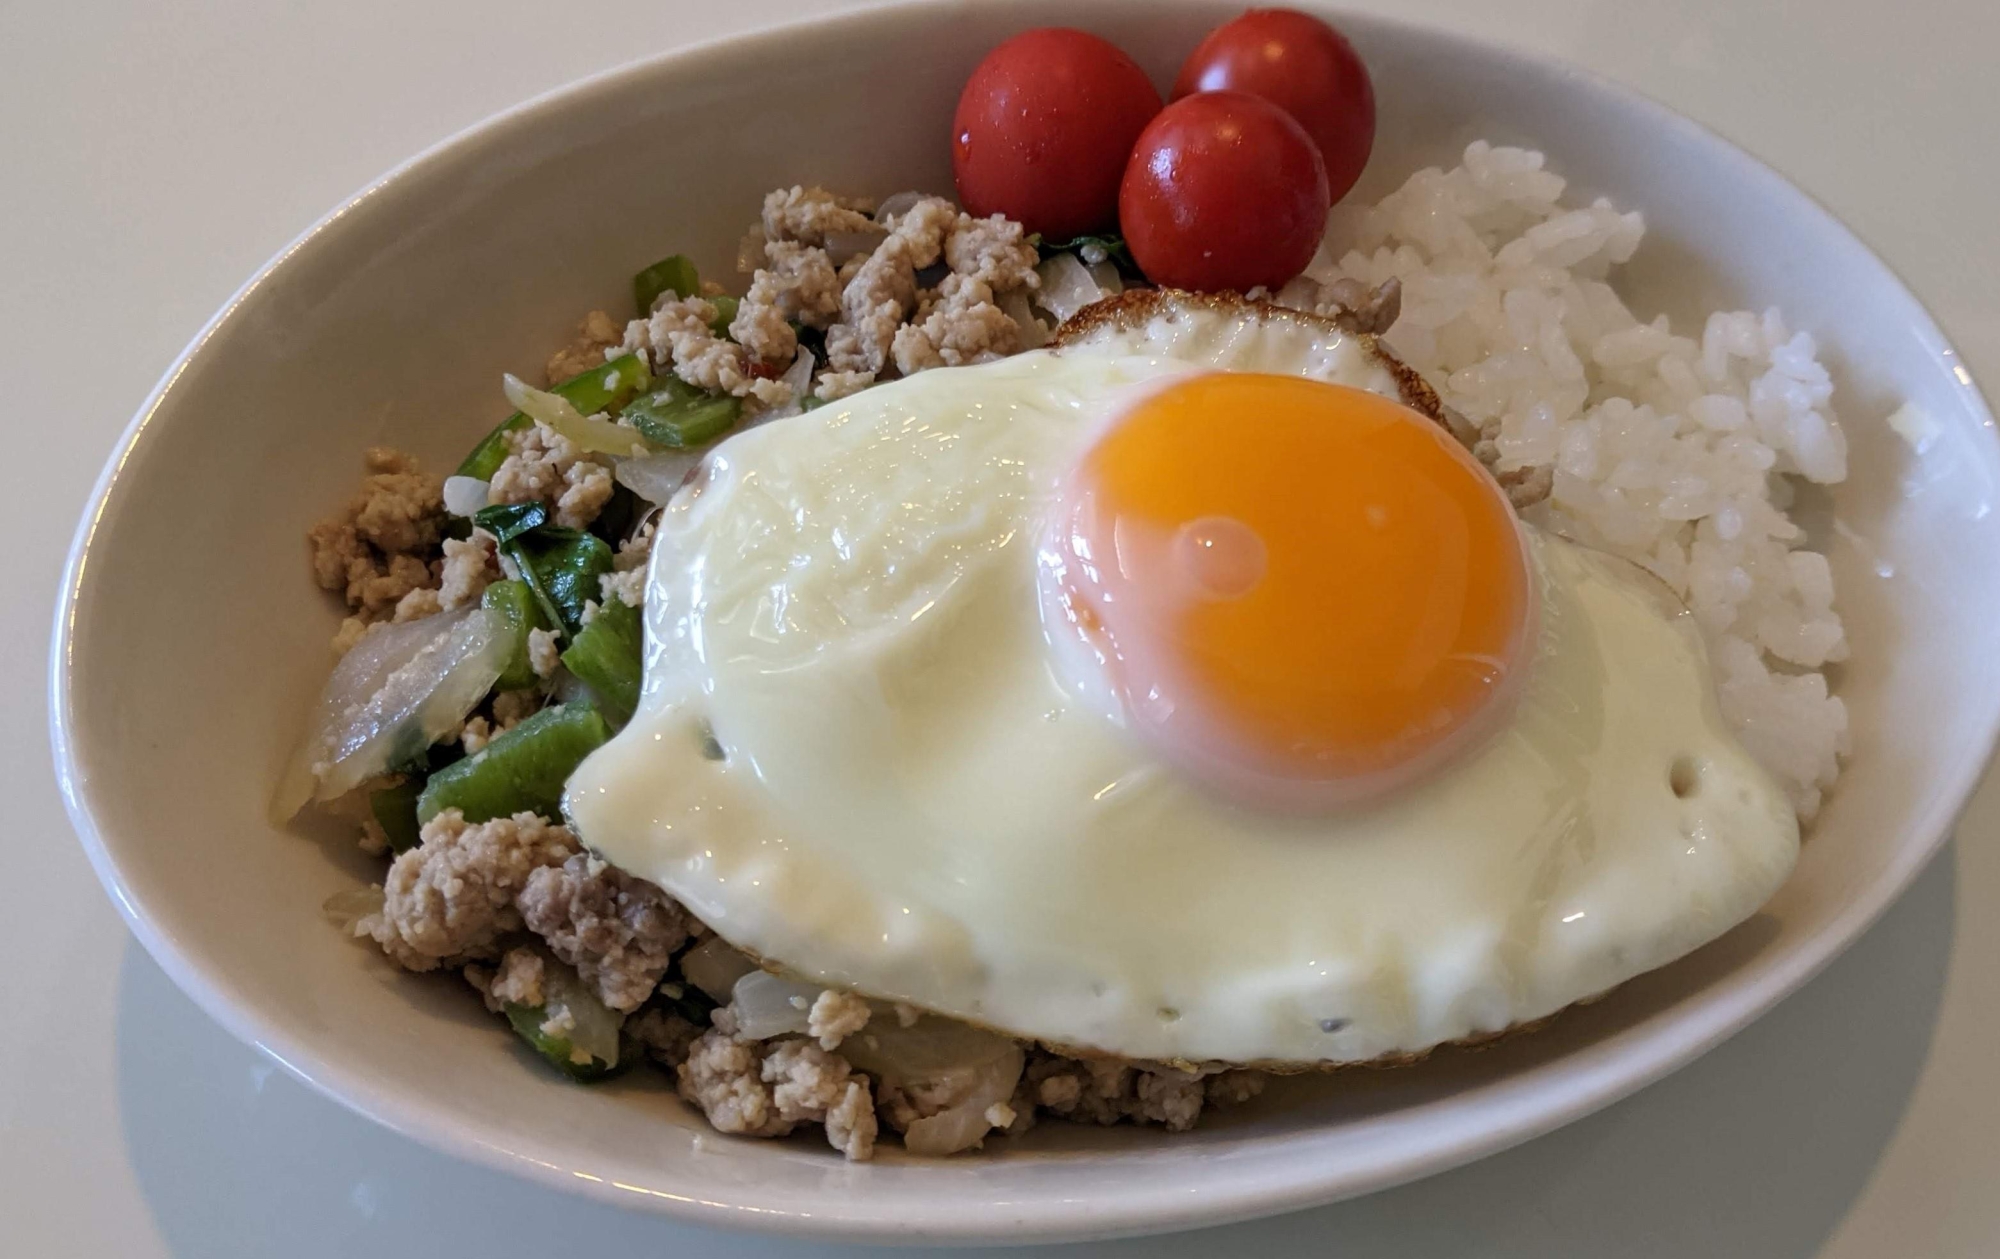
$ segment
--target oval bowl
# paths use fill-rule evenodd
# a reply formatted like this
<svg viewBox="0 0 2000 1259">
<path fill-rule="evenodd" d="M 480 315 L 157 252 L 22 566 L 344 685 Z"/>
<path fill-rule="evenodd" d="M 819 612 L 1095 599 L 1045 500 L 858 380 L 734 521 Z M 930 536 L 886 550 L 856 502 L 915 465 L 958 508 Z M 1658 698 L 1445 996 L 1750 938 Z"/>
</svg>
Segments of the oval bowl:
<svg viewBox="0 0 2000 1259">
<path fill-rule="evenodd" d="M 1644 210 L 1651 231 L 1622 284 L 1635 309 L 1688 321 L 1704 308 L 1777 305 L 1820 340 L 1850 432 L 1852 479 L 1815 503 L 1854 649 L 1835 677 L 1851 713 L 1853 756 L 1790 881 L 1763 913 L 1711 946 L 1539 1031 L 1480 1054 L 1447 1053 L 1416 1069 L 1295 1081 L 1184 1136 L 1049 1124 L 980 1158 L 846 1165 L 820 1143 L 742 1141 L 710 1134 L 647 1072 L 587 1091 L 551 1079 L 460 984 L 401 975 L 327 926 L 319 907 L 329 894 L 379 874 L 339 829 L 278 831 L 264 821 L 265 798 L 326 670 L 335 614 L 307 578 L 301 534 L 351 490 L 363 446 L 396 443 L 445 468 L 496 418 L 500 371 L 541 361 L 589 308 L 622 309 L 627 275 L 671 247 L 722 274 L 764 190 L 800 181 L 875 192 L 950 186 L 945 133 L 959 84 L 986 49 L 1019 28 L 1078 21 L 1074 4 L 974 0 L 874 10 L 677 52 L 554 92 L 447 141 L 355 196 L 283 251 L 203 329 L 138 413 L 99 480 L 72 547 L 52 648 L 52 735 L 66 804 L 97 871 L 143 945 L 210 1015 L 329 1097 L 436 1148 L 601 1199 L 709 1223 L 825 1237 L 950 1241 L 1084 1238 L 1220 1223 L 1366 1192 L 1467 1162 L 1578 1118 L 1683 1065 L 1780 1001 L 1865 929 L 1936 851 L 1987 762 L 2000 720 L 2000 654 L 1988 650 L 2000 584 L 1999 456 L 1988 411 L 1959 360 L 1919 303 L 1849 231 L 1770 169 L 1685 118 L 1578 69 L 1422 27 L 1354 15 L 1339 19 L 1375 72 L 1383 128 L 1359 196 L 1372 198 L 1477 137 L 1535 145 L 1579 192 Z M 1087 24 L 1127 48 L 1163 83 L 1202 31 L 1236 11 L 1229 4 L 1114 0 L 1088 9 Z M 1904 400 L 1922 407 L 1928 431 L 1906 442 L 1881 421 Z"/>
</svg>

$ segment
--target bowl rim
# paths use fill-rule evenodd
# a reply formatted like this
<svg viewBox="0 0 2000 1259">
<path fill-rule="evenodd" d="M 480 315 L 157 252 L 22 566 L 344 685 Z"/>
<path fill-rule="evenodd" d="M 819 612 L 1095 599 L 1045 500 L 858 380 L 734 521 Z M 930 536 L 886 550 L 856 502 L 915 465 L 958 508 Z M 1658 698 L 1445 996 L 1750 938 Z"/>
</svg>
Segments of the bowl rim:
<svg viewBox="0 0 2000 1259">
<path fill-rule="evenodd" d="M 1663 1037 L 1643 1023 L 1477 1090 L 1499 1118 L 1475 1135 L 1405 1142 L 1365 1175 L 1331 1176 L 1302 1167 L 1252 1186 L 1191 1194 L 1163 1182 L 1118 1193 L 1017 1203 L 995 1200 L 980 1211 L 926 1209 L 921 1202 L 833 1192 L 813 1211 L 757 1201 L 754 1189 L 723 1202 L 590 1178 L 482 1138 L 476 1125 L 409 1090 L 372 1080 L 319 1052 L 259 1012 L 224 967 L 204 961 L 150 909 L 146 892 L 127 879 L 93 811 L 91 775 L 81 756 L 72 654 L 94 540 L 135 458 L 143 457 L 180 376 L 253 295 L 301 253 L 313 249 L 382 190 L 423 168 L 498 142 L 548 109 L 581 104 L 687 62 L 785 45 L 806 30 L 893 34 L 907 22 L 941 10 L 935 0 L 896 0 L 841 13 L 795 19 L 676 47 L 560 85 L 460 129 L 393 167 L 342 201 L 274 254 L 211 316 L 161 376 L 120 435 L 92 488 L 66 557 L 56 604 L 49 662 L 49 729 L 58 786 L 67 815 L 101 884 L 138 942 L 208 1016 L 321 1095 L 433 1150 L 613 1205 L 659 1212 L 694 1224 L 848 1241 L 1043 1241 L 1151 1233 L 1238 1221 L 1365 1194 L 1457 1167 L 1542 1135 L 1634 1093 L 1719 1045 L 1816 975 L 1879 918 L 1939 851 L 2000 748 L 2000 694 L 1988 699 L 1983 734 L 1937 770 L 1938 793 L 1903 829 L 1908 836 L 1885 872 L 1833 918 L 1750 982 L 1699 997 L 1674 1020 L 1699 1029 L 1697 1036 Z M 1391 30 L 1467 50 L 1516 70 L 1573 78 L 1632 107 L 1662 128 L 1692 137 L 1803 215 L 1816 215 L 1912 303 L 1919 338 L 1952 364 L 1959 391 L 1990 445 L 2000 444 L 1991 412 L 1962 358 L 1900 275 L 1820 201 L 1724 136 L 1645 94 L 1565 60 L 1425 22 L 1324 9 L 1336 22 Z M 1515 1096 L 1556 1069 L 1570 1084 L 1555 1106 Z M 1144 14 L 1152 0 L 1106 0 L 1090 15 Z M 1006 11 L 1009 0 L 957 0 L 945 8 Z"/>
</svg>

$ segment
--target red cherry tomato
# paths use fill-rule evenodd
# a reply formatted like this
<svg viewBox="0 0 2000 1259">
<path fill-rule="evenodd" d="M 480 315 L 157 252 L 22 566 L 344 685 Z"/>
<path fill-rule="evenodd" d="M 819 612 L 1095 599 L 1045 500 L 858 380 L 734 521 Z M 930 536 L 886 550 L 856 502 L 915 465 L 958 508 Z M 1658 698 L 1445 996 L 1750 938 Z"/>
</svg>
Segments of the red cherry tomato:
<svg viewBox="0 0 2000 1259">
<path fill-rule="evenodd" d="M 1110 225 L 1116 211 L 1119 182 L 1135 138 L 1162 106 L 1161 97 L 1142 69 L 1121 50 L 1093 34 L 1066 28 L 1041 28 L 1014 37 L 994 48 L 971 74 L 959 100 L 953 124 L 953 169 L 960 202 L 974 216 L 1004 214 L 1058 241 Z"/>
<path fill-rule="evenodd" d="M 1293 9 L 1254 9 L 1212 31 L 1186 60 L 1173 89 L 1174 100 L 1202 91 L 1230 90 L 1247 92 L 1277 104 L 1298 120 L 1319 147 L 1327 169 L 1330 193 L 1337 202 L 1357 181 L 1371 151 L 1375 127 L 1375 105 L 1369 73 L 1350 43 L 1326 22 Z"/>
<path fill-rule="evenodd" d="M 1321 155 L 1299 123 L 1273 103 L 1241 92 L 1204 92 L 1171 103 L 1141 132 L 1120 187 L 1120 222 L 1133 259 L 1152 281 L 1163 286 L 1209 291 L 1281 286 L 1305 268 L 1322 236 L 1331 199 Z"/>
</svg>

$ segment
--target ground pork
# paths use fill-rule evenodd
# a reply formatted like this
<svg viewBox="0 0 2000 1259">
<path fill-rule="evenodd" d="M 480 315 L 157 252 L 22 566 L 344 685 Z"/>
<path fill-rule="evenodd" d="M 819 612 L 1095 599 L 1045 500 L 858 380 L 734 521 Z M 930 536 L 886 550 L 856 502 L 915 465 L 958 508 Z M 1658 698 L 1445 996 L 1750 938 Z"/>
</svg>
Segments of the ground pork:
<svg viewBox="0 0 2000 1259">
<path fill-rule="evenodd" d="M 398 600 L 392 612 L 391 620 L 398 623 L 419 619 L 439 613 L 442 609 L 439 591 L 427 587 L 411 590 Z"/>
<path fill-rule="evenodd" d="M 438 566 L 438 593 L 441 610 L 450 611 L 478 602 L 488 585 L 499 577 L 496 538 L 484 529 L 474 528 L 467 540 L 447 538 L 442 541 L 442 558 Z"/>
<path fill-rule="evenodd" d="M 1038 250 L 1027 239 L 1023 225 L 1000 214 L 978 219 L 962 212 L 956 219 L 943 247 L 944 258 L 953 273 L 988 284 L 997 293 L 1019 288 L 1038 288 L 1039 279 L 1035 269 L 1039 260 Z"/>
<path fill-rule="evenodd" d="M 936 366 L 954 366 L 990 361 L 1020 350 L 1019 325 L 995 305 L 993 288 L 984 281 L 955 273 L 946 277 L 933 301 L 926 303 L 910 322 L 896 331 L 893 341 L 893 355 L 898 371 L 906 376 Z"/>
<path fill-rule="evenodd" d="M 611 497 L 616 486 L 609 468 L 580 451 L 568 438 L 539 422 L 507 435 L 508 455 L 490 481 L 488 501 L 497 505 L 541 501 L 554 507 L 557 523 L 574 529 L 588 528 Z"/>
<path fill-rule="evenodd" d="M 832 402 L 859 392 L 874 383 L 875 373 L 871 371 L 826 371 L 817 378 L 815 396 L 824 402 Z"/>
<path fill-rule="evenodd" d="M 603 364 L 607 358 L 607 351 L 619 347 L 623 341 L 624 328 L 604 311 L 592 310 L 579 325 L 575 339 L 568 345 L 551 356 L 546 365 L 546 378 L 549 385 L 559 384 Z"/>
<path fill-rule="evenodd" d="M 942 198 L 925 198 L 891 220 L 889 235 L 856 269 L 841 293 L 841 319 L 827 329 L 826 344 L 829 371 L 881 373 L 888 365 L 896 332 L 917 304 L 916 271 L 938 262 L 946 235 L 959 216 L 956 208 Z"/>
<path fill-rule="evenodd" d="M 502 1014 L 509 1004 L 533 1007 L 545 1005 L 544 981 L 545 965 L 542 956 L 528 948 L 515 948 L 507 951 L 490 973 L 482 967 L 467 966 L 467 977 L 481 993 L 489 1010 Z"/>
<path fill-rule="evenodd" d="M 516 903 L 526 927 L 542 936 L 557 957 L 571 964 L 609 1007 L 627 1012 L 638 1008 L 651 994 L 668 967 L 672 954 L 689 938 L 688 919 L 682 908 L 654 884 L 630 875 L 588 854 L 578 854 L 559 866 L 545 866 L 530 872 Z"/>
<path fill-rule="evenodd" d="M 530 665 L 537 677 L 547 679 L 553 676 L 561 660 L 558 636 L 552 631 L 538 627 L 530 630 L 527 637 L 527 652 Z"/>
<path fill-rule="evenodd" d="M 538 692 L 531 690 L 497 692 L 493 697 L 490 706 L 496 730 L 510 729 L 521 721 L 539 711 L 543 703 L 543 696 Z"/>
<path fill-rule="evenodd" d="M 705 1030 L 674 1010 L 650 1006 L 641 1010 L 626 1023 L 625 1029 L 655 1062 L 674 1071 L 688 1058 L 691 1047 Z"/>
<path fill-rule="evenodd" d="M 536 869 L 561 865 L 580 850 L 570 830 L 527 812 L 470 825 L 456 809 L 446 809 L 423 827 L 418 846 L 396 857 L 384 882 L 385 902 L 381 910 L 360 920 L 356 931 L 371 936 L 391 958 L 409 970 L 428 971 L 453 960 L 489 955 L 498 937 L 524 925 L 514 902 Z"/>
<path fill-rule="evenodd" d="M 820 187 L 794 187 L 772 191 L 765 197 L 762 208 L 763 233 L 767 241 L 793 241 L 812 246 L 824 246 L 829 234 L 870 232 L 881 230 L 868 212 L 873 204 L 864 200 L 840 197 Z"/>
<path fill-rule="evenodd" d="M 722 1132 L 755 1136 L 782 1136 L 804 1122 L 823 1122 L 830 1143 L 857 1162 L 872 1157 L 878 1126 L 867 1079 L 854 1074 L 847 1061 L 802 1038 L 754 1043 L 716 1027 L 695 1040 L 677 1073 L 680 1096 L 702 1109 L 712 1126 Z"/>
<path fill-rule="evenodd" d="M 629 353 L 644 350 L 655 367 L 669 365 L 681 380 L 706 390 L 754 399 L 764 406 L 781 406 L 793 400 L 790 386 L 767 375 L 754 373 L 744 347 L 716 335 L 710 325 L 717 315 L 713 303 L 701 297 L 664 301 L 649 315 L 627 325 L 623 346 Z"/>
<path fill-rule="evenodd" d="M 379 446 L 365 452 L 363 482 L 344 510 L 314 526 L 308 533 L 314 575 L 321 588 L 340 592 L 365 622 L 386 616 L 408 592 L 433 584 L 428 554 L 437 546 L 444 523 L 441 480 L 423 471 L 414 456 Z"/>
<path fill-rule="evenodd" d="M 600 580 L 600 592 L 605 603 L 615 600 L 631 607 L 643 607 L 647 572 L 643 566 L 601 575 Z"/>
<path fill-rule="evenodd" d="M 837 1049 L 841 1041 L 865 1027 L 872 1013 L 867 1001 L 855 994 L 833 990 L 824 990 L 815 1000 L 808 1013 L 808 1034 L 816 1038 L 821 1048 L 830 1051 Z"/>
<path fill-rule="evenodd" d="M 1125 1121 L 1160 1124 L 1172 1131 L 1183 1131 L 1193 1126 L 1210 1094 L 1209 1080 L 1201 1075 L 1161 1065 L 1143 1065 L 1120 1060 L 1078 1060 L 1034 1050 L 1023 1078 L 1023 1095 L 1044 1110 L 1074 1121 L 1109 1124 Z M 1254 1085 L 1243 1079 L 1234 1079 L 1217 1089 L 1218 1100 L 1241 1100 L 1261 1088 L 1261 1079 Z M 1227 1073 L 1237 1077 L 1250 1073 Z"/>
</svg>

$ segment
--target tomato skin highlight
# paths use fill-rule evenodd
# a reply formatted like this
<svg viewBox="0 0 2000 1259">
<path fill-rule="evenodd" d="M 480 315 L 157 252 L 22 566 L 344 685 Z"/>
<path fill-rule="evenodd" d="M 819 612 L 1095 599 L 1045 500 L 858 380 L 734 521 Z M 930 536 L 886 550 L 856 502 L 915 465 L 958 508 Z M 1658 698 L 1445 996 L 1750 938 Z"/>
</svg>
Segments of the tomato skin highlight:
<svg viewBox="0 0 2000 1259">
<path fill-rule="evenodd" d="M 967 81 L 955 110 L 951 138 L 954 177 L 961 206 L 976 217 L 1002 213 L 1051 239 L 1065 239 L 1110 226 L 1116 216 L 1119 182 L 1135 139 L 1162 107 L 1162 98 L 1146 74 L 1128 55 L 1098 36 L 1068 28 L 1038 28 L 1010 38 L 989 52 Z"/>
<path fill-rule="evenodd" d="M 1204 92 L 1173 102 L 1148 125 L 1136 143 L 1119 192 L 1120 224 L 1135 262 L 1156 285 L 1200 291 L 1245 291 L 1260 285 L 1275 290 L 1301 272 L 1312 257 L 1325 229 L 1330 200 L 1324 164 L 1315 145 L 1297 121 L 1269 101 L 1240 92 Z"/>
<path fill-rule="evenodd" d="M 1330 195 L 1336 203 L 1355 185 L 1372 150 L 1376 121 L 1374 96 L 1367 68 L 1346 38 L 1320 18 L 1290 9 L 1253 9 L 1210 32 L 1184 63 L 1171 94 L 1175 100 L 1203 91 L 1240 90 L 1273 102 L 1297 119 L 1320 149 L 1327 171 Z"/>
</svg>

